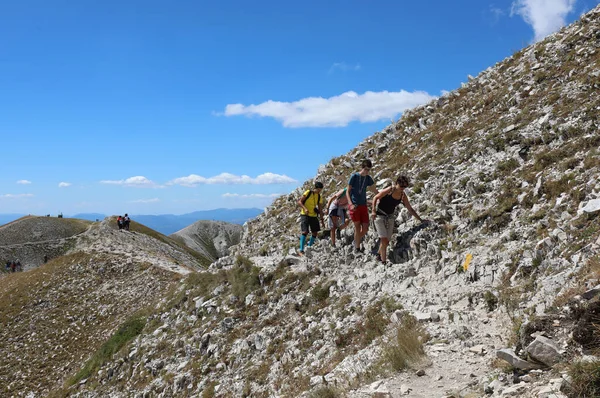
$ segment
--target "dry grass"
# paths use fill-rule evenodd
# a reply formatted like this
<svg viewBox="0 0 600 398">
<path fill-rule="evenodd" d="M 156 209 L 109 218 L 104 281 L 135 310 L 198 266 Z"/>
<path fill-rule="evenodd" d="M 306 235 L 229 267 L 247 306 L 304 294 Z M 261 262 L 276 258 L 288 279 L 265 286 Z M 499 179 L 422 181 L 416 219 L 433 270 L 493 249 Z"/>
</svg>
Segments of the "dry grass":
<svg viewBox="0 0 600 398">
<path fill-rule="evenodd" d="M 400 371 L 419 364 L 425 356 L 423 345 L 429 338 L 425 328 L 413 317 L 409 315 L 405 315 L 396 329 L 394 335 L 388 343 L 383 346 L 383 361 L 387 364 L 395 371 Z"/>
<path fill-rule="evenodd" d="M 76 373 L 89 355 L 99 348 L 117 326 L 134 313 L 154 303 L 174 281 L 171 273 L 155 268 L 132 267 L 126 268 L 119 266 L 121 259 L 107 255 L 97 256 L 80 253 L 75 253 L 52 260 L 43 266 L 28 272 L 12 274 L 3 277 L 0 286 L 0 352 L 3 360 L 0 364 L 0 396 L 13 395 L 14 391 L 31 392 L 46 396 L 50 391 L 59 390 L 65 379 Z"/>
<path fill-rule="evenodd" d="M 589 362 L 577 362 L 570 365 L 568 371 L 571 381 L 568 385 L 568 396 L 573 398 L 594 397 L 600 397 L 600 360 L 596 360 Z"/>
</svg>

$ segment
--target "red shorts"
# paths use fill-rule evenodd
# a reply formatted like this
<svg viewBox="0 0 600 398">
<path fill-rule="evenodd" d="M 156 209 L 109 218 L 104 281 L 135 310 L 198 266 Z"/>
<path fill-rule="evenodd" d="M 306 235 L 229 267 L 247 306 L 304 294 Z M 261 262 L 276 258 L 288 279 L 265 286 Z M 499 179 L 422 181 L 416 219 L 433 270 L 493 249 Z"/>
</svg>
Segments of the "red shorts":
<svg viewBox="0 0 600 398">
<path fill-rule="evenodd" d="M 369 222 L 369 217 L 368 206 L 366 205 L 360 205 L 356 206 L 356 205 L 351 209 L 353 210 L 349 210 L 349 214 L 352 221 L 356 223 L 368 224 Z"/>
</svg>

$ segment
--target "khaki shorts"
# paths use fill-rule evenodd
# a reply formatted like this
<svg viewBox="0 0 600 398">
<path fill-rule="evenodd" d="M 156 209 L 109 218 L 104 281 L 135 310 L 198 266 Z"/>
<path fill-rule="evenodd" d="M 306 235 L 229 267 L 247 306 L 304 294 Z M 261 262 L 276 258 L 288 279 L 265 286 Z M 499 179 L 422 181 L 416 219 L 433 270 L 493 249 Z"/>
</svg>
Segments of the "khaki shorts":
<svg viewBox="0 0 600 398">
<path fill-rule="evenodd" d="M 387 216 L 377 215 L 374 222 L 375 228 L 380 238 L 384 238 L 391 239 L 393 233 L 395 220 L 392 216 Z"/>
</svg>

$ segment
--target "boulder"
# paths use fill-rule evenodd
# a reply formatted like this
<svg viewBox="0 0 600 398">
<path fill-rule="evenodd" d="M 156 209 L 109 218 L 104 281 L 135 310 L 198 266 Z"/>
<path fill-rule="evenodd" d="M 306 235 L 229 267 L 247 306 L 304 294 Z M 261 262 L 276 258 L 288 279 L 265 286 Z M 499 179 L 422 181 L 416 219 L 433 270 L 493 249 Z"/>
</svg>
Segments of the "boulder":
<svg viewBox="0 0 600 398">
<path fill-rule="evenodd" d="M 592 213 L 597 211 L 600 210 L 600 199 L 593 199 L 595 200 L 590 200 L 581 210 L 586 213 Z"/>
<path fill-rule="evenodd" d="M 537 336 L 535 340 L 527 347 L 526 352 L 534 359 L 548 366 L 552 366 L 561 361 L 561 356 L 560 351 L 556 344 L 551 340 L 543 336 Z"/>
<path fill-rule="evenodd" d="M 524 370 L 537 369 L 541 368 L 542 366 L 524 360 L 518 357 L 512 349 L 506 348 L 505 349 L 501 349 L 496 352 L 497 357 L 507 362 L 515 368 Z"/>
</svg>

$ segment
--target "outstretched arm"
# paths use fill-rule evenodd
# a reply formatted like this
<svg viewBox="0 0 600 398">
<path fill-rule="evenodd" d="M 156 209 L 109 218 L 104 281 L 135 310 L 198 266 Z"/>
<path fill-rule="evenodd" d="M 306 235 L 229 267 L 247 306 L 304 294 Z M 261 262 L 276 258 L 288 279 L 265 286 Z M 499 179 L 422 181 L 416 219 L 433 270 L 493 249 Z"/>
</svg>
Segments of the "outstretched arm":
<svg viewBox="0 0 600 398">
<path fill-rule="evenodd" d="M 374 183 L 373 185 L 369 186 L 368 188 L 372 193 L 376 195 L 380 193 L 379 192 L 376 188 Z"/>
<path fill-rule="evenodd" d="M 422 222 L 424 221 L 417 213 L 412 207 L 407 196 L 405 195 L 403 195 L 403 199 L 402 200 L 404 205 L 407 209 L 411 215 L 412 215 L 420 221 L 418 222 Z"/>
</svg>

